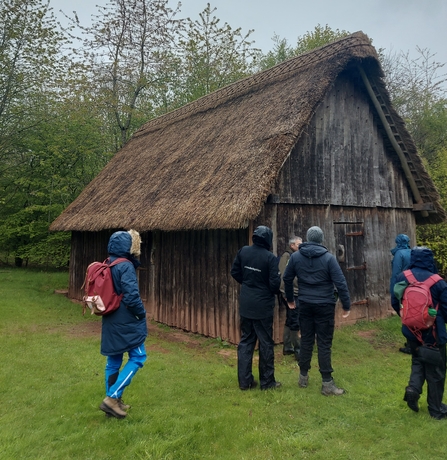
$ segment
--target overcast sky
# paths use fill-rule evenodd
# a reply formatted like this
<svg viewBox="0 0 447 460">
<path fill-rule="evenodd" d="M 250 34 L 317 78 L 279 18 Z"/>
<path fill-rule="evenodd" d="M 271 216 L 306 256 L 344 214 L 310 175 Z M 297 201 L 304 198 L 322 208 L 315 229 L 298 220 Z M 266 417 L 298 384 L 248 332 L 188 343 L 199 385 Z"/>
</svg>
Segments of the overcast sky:
<svg viewBox="0 0 447 460">
<path fill-rule="evenodd" d="M 361 30 L 371 38 L 376 48 L 384 48 L 388 51 L 400 51 L 409 52 L 411 56 L 417 57 L 416 47 L 427 49 L 436 54 L 435 59 L 440 62 L 447 63 L 447 0 L 269 0 L 210 0 L 211 7 L 217 8 L 215 14 L 221 21 L 221 26 L 226 22 L 234 29 L 241 27 L 243 32 L 254 29 L 252 36 L 255 46 L 266 52 L 273 48 L 272 38 L 275 33 L 282 38 L 286 38 L 291 45 L 295 45 L 297 37 L 314 30 L 316 25 L 327 26 L 333 29 L 345 30 L 352 33 Z M 57 14 L 60 9 L 69 15 L 75 9 L 82 23 L 89 22 L 92 14 L 97 11 L 96 5 L 105 5 L 108 0 L 49 0 Z M 181 9 L 182 13 L 179 17 L 190 17 L 195 20 L 206 6 L 207 0 L 183 0 Z M 169 3 L 173 8 L 178 2 L 170 0 Z"/>
</svg>

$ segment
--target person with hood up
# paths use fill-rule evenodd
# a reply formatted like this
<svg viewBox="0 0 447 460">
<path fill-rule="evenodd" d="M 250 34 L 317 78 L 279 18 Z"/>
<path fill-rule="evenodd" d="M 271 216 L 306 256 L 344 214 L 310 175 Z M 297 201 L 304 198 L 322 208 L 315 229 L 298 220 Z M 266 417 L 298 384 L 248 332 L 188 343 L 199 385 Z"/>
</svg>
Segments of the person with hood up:
<svg viewBox="0 0 447 460">
<path fill-rule="evenodd" d="M 122 419 L 128 415 L 126 411 L 130 406 L 123 403 L 122 398 L 124 390 L 131 382 L 138 370 L 143 367 L 146 357 L 146 353 L 144 344 L 147 334 L 146 312 L 140 296 L 137 278 L 136 269 L 141 263 L 134 257 L 140 255 L 141 238 L 138 232 L 132 230 L 115 232 L 111 235 L 108 245 L 109 261 L 113 262 L 116 258 L 126 258 L 129 262 L 123 262 L 111 267 L 112 278 L 115 290 L 118 295 L 124 294 L 119 308 L 110 314 L 102 316 L 101 354 L 107 357 L 105 372 L 105 380 L 106 398 L 101 402 L 100 409 L 107 415 Z M 128 360 L 122 369 L 124 353 L 128 353 Z"/>
<path fill-rule="evenodd" d="M 410 238 L 405 234 L 398 234 L 395 240 L 396 245 L 391 251 L 393 258 L 391 262 L 391 266 L 392 272 L 390 280 L 390 290 L 391 302 L 393 298 L 393 290 L 395 283 L 396 277 L 410 266 L 410 256 L 411 252 L 410 243 Z M 404 353 L 411 354 L 411 350 L 408 344 L 406 342 L 404 346 L 399 348 L 399 352 L 400 351 Z"/>
<path fill-rule="evenodd" d="M 231 275 L 241 286 L 239 299 L 241 336 L 237 351 L 238 359 L 238 381 L 240 390 L 247 390 L 257 386 L 257 382 L 254 378 L 252 371 L 252 362 L 256 341 L 259 340 L 259 376 L 261 389 L 278 388 L 281 384 L 275 380 L 274 368 L 273 314 L 275 302 L 275 297 L 279 292 L 281 280 L 277 260 L 270 250 L 273 239 L 273 233 L 271 229 L 265 226 L 258 226 L 255 230 L 252 237 L 253 245 L 241 247 L 234 260 L 231 270 Z"/>
<path fill-rule="evenodd" d="M 422 393 L 423 383 L 427 381 L 427 398 L 428 410 L 431 417 L 437 420 L 447 418 L 447 406 L 442 401 L 444 392 L 446 372 L 446 353 L 447 333 L 446 329 L 447 313 L 447 283 L 441 279 L 430 288 L 433 304 L 438 309 L 433 327 L 426 330 L 418 337 L 404 325 L 402 325 L 402 332 L 410 346 L 412 359 L 410 378 L 405 391 L 404 400 L 412 411 L 419 412 L 418 401 Z M 416 247 L 411 250 L 410 263 L 409 269 L 417 281 L 424 281 L 432 275 L 438 273 L 432 251 L 425 247 Z M 419 353 L 419 347 L 424 343 L 439 347 L 439 362 L 435 364 L 426 361 Z M 396 297 L 393 285 L 392 296 L 392 305 L 395 311 L 400 315 L 400 299 Z M 395 280 L 396 284 L 406 281 L 406 276 L 402 273 L 397 275 Z"/>
<path fill-rule="evenodd" d="M 294 309 L 293 282 L 296 276 L 298 280 L 298 298 L 300 307 L 299 318 L 301 333 L 301 343 L 299 367 L 300 371 L 298 385 L 305 389 L 308 385 L 308 372 L 311 367 L 311 359 L 316 336 L 318 351 L 318 358 L 319 368 L 322 378 L 322 386 L 321 393 L 326 396 L 343 394 L 344 390 L 336 386 L 332 376 L 331 351 L 335 322 L 335 310 L 336 298 L 334 292 L 334 285 L 338 291 L 338 295 L 345 313 L 342 317 L 346 318 L 350 312 L 350 297 L 345 277 L 336 259 L 322 244 L 324 235 L 322 229 L 314 225 L 307 230 L 307 242 L 301 244 L 298 251 L 292 254 L 283 277 L 287 301 L 290 308 Z"/>
</svg>

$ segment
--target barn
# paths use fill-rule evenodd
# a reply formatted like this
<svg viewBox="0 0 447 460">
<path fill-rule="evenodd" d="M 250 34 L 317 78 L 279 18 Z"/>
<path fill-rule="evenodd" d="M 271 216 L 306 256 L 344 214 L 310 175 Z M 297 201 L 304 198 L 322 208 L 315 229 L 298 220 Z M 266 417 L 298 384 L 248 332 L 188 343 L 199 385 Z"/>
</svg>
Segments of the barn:
<svg viewBox="0 0 447 460">
<path fill-rule="evenodd" d="M 391 105 L 376 51 L 365 34 L 358 32 L 347 37 L 304 54 L 228 86 L 143 125 L 78 197 L 51 225 L 51 231 L 70 231 L 72 235 L 69 282 L 69 298 L 82 299 L 81 287 L 86 267 L 91 261 L 105 258 L 108 238 L 117 229 L 137 229 L 142 235 L 143 242 L 139 278 L 140 290 L 150 318 L 167 325 L 236 343 L 239 339 L 238 297 L 239 287 L 230 275 L 230 267 L 239 247 L 250 243 L 253 229 L 260 224 L 272 227 L 274 234 L 274 254 L 282 254 L 290 235 L 304 236 L 308 226 L 319 225 L 325 233 L 325 244 L 336 256 L 347 279 L 353 304 L 350 321 L 379 319 L 390 314 L 389 296 L 390 250 L 398 233 L 407 233 L 414 243 L 416 225 L 442 222 L 447 218 L 438 193 L 426 170 L 403 121 Z M 276 307 L 273 335 L 277 343 L 281 341 L 285 312 Z"/>
</svg>

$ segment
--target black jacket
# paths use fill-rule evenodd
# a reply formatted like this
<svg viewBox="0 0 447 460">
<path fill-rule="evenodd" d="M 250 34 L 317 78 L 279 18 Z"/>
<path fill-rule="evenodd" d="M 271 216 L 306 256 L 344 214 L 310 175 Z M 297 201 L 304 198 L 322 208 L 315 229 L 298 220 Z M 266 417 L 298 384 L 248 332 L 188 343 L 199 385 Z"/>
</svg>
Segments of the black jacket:
<svg viewBox="0 0 447 460">
<path fill-rule="evenodd" d="M 285 288 L 286 297 L 289 302 L 293 302 L 293 281 L 296 276 L 298 279 L 298 298 L 300 302 L 315 304 L 336 304 L 336 299 L 334 293 L 334 286 L 337 288 L 340 301 L 344 310 L 350 310 L 350 298 L 346 280 L 340 267 L 334 256 L 328 252 L 327 248 L 320 244 L 309 242 L 301 244 L 298 251 L 292 254 L 283 277 Z"/>
<path fill-rule="evenodd" d="M 273 316 L 273 311 L 275 303 L 275 296 L 279 291 L 281 279 L 278 267 L 277 259 L 269 249 L 271 245 L 272 237 L 272 231 L 266 227 L 257 227 L 262 230 L 254 233 L 252 246 L 245 246 L 239 250 L 233 263 L 231 271 L 231 275 L 237 282 L 241 284 L 240 297 L 240 315 L 250 319 L 261 319 Z"/>
</svg>

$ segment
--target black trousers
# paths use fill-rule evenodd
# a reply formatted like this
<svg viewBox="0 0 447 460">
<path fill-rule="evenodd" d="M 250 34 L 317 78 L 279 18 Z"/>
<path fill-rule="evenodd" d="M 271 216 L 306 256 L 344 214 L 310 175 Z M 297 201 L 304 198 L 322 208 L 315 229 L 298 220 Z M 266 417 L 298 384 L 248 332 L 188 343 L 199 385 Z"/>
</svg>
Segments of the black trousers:
<svg viewBox="0 0 447 460">
<path fill-rule="evenodd" d="M 254 379 L 252 372 L 252 363 L 254 350 L 257 340 L 259 341 L 259 377 L 261 389 L 267 389 L 275 385 L 274 368 L 274 351 L 273 330 L 273 317 L 261 319 L 250 319 L 240 316 L 241 339 L 238 345 L 238 379 L 240 388 L 249 388 Z"/>
<path fill-rule="evenodd" d="M 331 363 L 331 350 L 334 332 L 335 318 L 335 304 L 313 304 L 300 302 L 299 318 L 301 333 L 301 340 L 300 359 L 299 364 L 301 373 L 305 376 L 311 367 L 311 362 L 314 344 L 316 338 L 318 350 L 318 359 L 319 369 L 323 379 L 326 380 L 330 379 L 333 371 Z"/>
<path fill-rule="evenodd" d="M 444 392 L 446 373 L 446 345 L 440 346 L 441 359 L 442 363 L 438 366 L 424 362 L 419 358 L 417 350 L 419 342 L 411 340 L 407 340 L 411 350 L 412 358 L 410 379 L 408 385 L 420 395 L 425 381 L 427 382 L 427 398 L 428 410 L 431 416 L 436 417 L 442 415 L 441 406 Z"/>
</svg>

